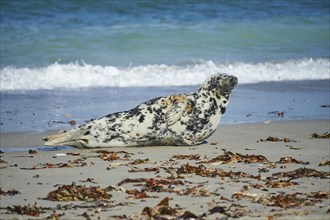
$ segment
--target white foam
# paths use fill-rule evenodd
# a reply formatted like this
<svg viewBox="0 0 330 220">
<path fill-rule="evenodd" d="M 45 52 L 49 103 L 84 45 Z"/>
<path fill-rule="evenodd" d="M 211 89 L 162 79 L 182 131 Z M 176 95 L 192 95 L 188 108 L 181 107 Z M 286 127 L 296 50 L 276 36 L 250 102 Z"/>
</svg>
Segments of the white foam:
<svg viewBox="0 0 330 220">
<path fill-rule="evenodd" d="M 251 83 L 256 83 L 264 81 L 303 80 L 329 79 L 330 59 L 318 58 L 320 59 L 312 59 L 290 60 L 278 63 L 268 62 L 255 64 L 238 62 L 234 63 L 216 63 L 212 61 L 202 61 L 194 64 L 186 65 L 147 65 L 121 68 L 112 66 L 103 66 L 77 63 L 63 64 L 55 63 L 46 67 L 36 68 L 24 68 L 6 67 L 0 70 L 0 91 L 17 90 L 32 90 L 45 89 L 68 88 L 101 87 L 120 87 L 143 86 L 182 86 L 197 85 L 201 83 L 210 75 L 219 72 L 223 72 L 237 76 L 240 84 Z"/>
</svg>

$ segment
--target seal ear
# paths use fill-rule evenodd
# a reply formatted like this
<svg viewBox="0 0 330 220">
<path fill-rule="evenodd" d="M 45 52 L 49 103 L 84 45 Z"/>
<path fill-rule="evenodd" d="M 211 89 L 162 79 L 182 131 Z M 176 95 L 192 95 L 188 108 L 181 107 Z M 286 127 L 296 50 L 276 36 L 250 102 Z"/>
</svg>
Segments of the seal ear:
<svg viewBox="0 0 330 220">
<path fill-rule="evenodd" d="M 170 96 L 167 101 L 166 111 L 165 116 L 166 121 L 169 126 L 175 124 L 181 117 L 185 111 L 187 106 L 187 101 L 184 96 L 177 96 L 173 95 L 175 96 Z"/>
</svg>

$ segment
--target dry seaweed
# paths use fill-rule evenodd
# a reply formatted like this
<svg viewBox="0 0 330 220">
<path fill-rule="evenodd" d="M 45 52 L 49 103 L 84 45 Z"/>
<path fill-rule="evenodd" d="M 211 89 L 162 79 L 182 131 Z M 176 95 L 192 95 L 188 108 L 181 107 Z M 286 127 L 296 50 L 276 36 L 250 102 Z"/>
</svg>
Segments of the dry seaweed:
<svg viewBox="0 0 330 220">
<path fill-rule="evenodd" d="M 134 167 L 129 170 L 127 171 L 132 173 L 137 172 L 154 172 L 158 173 L 160 170 L 160 168 L 158 167 L 148 167 L 141 169 L 143 168 Z"/>
<path fill-rule="evenodd" d="M 103 189 L 99 187 L 92 186 L 92 187 L 77 185 L 73 183 L 74 184 L 68 185 L 64 185 L 59 187 L 55 190 L 48 193 L 46 200 L 57 201 L 86 201 L 105 200 L 109 200 L 112 194 L 108 193 L 114 189 L 112 187 L 108 187 Z"/>
<path fill-rule="evenodd" d="M 88 178 L 85 180 L 80 180 L 79 182 L 85 183 L 88 182 L 92 183 L 97 184 L 97 182 L 95 182 L 94 178 Z"/>
<path fill-rule="evenodd" d="M 193 166 L 188 163 L 183 165 L 182 165 L 177 169 L 177 173 L 178 175 L 183 174 L 195 174 L 204 177 L 215 177 L 219 176 L 219 172 L 222 172 L 222 170 L 213 168 L 207 168 L 203 165 L 195 166 Z"/>
<path fill-rule="evenodd" d="M 179 215 L 179 219 L 199 219 L 198 216 L 197 216 L 193 213 L 189 211 L 185 211 L 180 217 Z"/>
<path fill-rule="evenodd" d="M 247 212 L 245 209 L 238 205 L 234 204 L 231 204 L 228 208 L 225 206 L 216 206 L 209 210 L 210 215 L 217 213 L 219 213 L 227 216 L 228 217 L 235 218 L 239 218 L 245 216 Z M 231 210 L 232 207 L 236 207 L 238 206 L 238 208 L 236 208 L 233 210 Z"/>
<path fill-rule="evenodd" d="M 58 163 L 54 164 L 52 163 L 38 164 L 30 168 L 21 168 L 19 169 L 26 170 L 31 170 L 44 169 L 61 168 L 69 168 L 80 167 L 84 167 L 89 165 L 86 161 L 85 163 L 85 158 L 81 158 L 74 160 L 70 160 L 66 163 Z"/>
<path fill-rule="evenodd" d="M 273 114 L 279 117 L 284 117 L 284 113 L 285 114 L 282 110 L 282 112 L 278 111 L 271 111 L 273 112 L 268 112 L 268 114 Z"/>
<path fill-rule="evenodd" d="M 306 199 L 306 198 L 302 197 L 300 193 L 288 194 L 281 193 L 277 195 L 273 196 L 260 194 L 252 193 L 241 192 L 237 192 L 232 195 L 232 199 L 233 198 L 240 200 L 244 198 L 252 199 L 253 202 L 256 202 L 264 205 L 271 206 L 277 206 L 283 208 L 291 208 L 300 207 Z"/>
<path fill-rule="evenodd" d="M 112 152 L 108 153 L 104 153 L 100 154 L 99 158 L 100 156 L 100 160 L 101 159 L 105 161 L 112 161 L 120 159 L 120 158 L 116 152 Z"/>
<path fill-rule="evenodd" d="M 141 178 L 133 179 L 127 178 L 118 183 L 117 185 L 120 186 L 124 184 L 131 183 L 139 183 L 135 185 L 144 187 L 142 188 L 143 192 L 172 192 L 177 193 L 177 191 L 173 189 L 173 187 L 171 186 L 182 185 L 180 186 L 185 185 L 185 182 L 181 181 L 183 180 L 169 179 L 160 179 L 148 178 L 150 179 L 145 178 Z"/>
<path fill-rule="evenodd" d="M 237 163 L 242 160 L 241 159 L 239 155 L 230 151 L 224 150 L 224 154 L 211 159 L 210 160 L 198 162 L 198 164 L 203 163 L 213 163 L 230 164 Z"/>
<path fill-rule="evenodd" d="M 274 181 L 268 181 L 266 182 L 266 186 L 272 188 L 284 188 L 295 185 L 300 185 L 296 182 L 293 182 L 289 180 L 287 181 L 278 181 L 272 182 Z"/>
<path fill-rule="evenodd" d="M 319 163 L 318 167 L 319 166 L 330 166 L 330 161 L 328 160 L 322 163 Z"/>
<path fill-rule="evenodd" d="M 271 171 L 269 169 L 265 168 L 258 168 L 258 172 L 261 173 L 265 173 Z"/>
<path fill-rule="evenodd" d="M 254 200 L 252 201 L 256 201 L 258 198 L 262 196 L 262 195 L 254 193 L 240 192 L 234 192 L 236 193 L 232 194 L 231 198 L 235 199 L 240 200 L 244 198 L 248 198 Z"/>
<path fill-rule="evenodd" d="M 291 208 L 298 207 L 302 205 L 304 201 L 304 199 L 299 197 L 297 192 L 293 194 L 279 194 L 275 196 L 270 197 L 270 202 L 273 203 L 273 206 L 278 206 L 282 208 Z"/>
<path fill-rule="evenodd" d="M 20 169 L 27 170 L 32 170 L 43 169 L 62 168 L 66 168 L 83 167 L 93 165 L 93 162 L 88 163 L 86 162 L 87 158 L 88 157 L 83 156 L 74 160 L 70 160 L 66 163 L 43 163 L 45 164 L 40 163 L 29 168 L 24 167 Z M 74 154 L 67 153 L 67 155 L 72 155 Z M 77 154 L 76 156 L 78 156 Z"/>
<path fill-rule="evenodd" d="M 132 189 L 134 190 L 126 190 L 126 192 L 128 195 L 132 195 L 126 198 L 133 199 L 139 199 L 146 198 L 148 197 L 146 192 L 142 192 L 136 189 Z"/>
<path fill-rule="evenodd" d="M 306 177 L 313 177 L 322 178 L 326 178 L 330 176 L 330 172 L 326 172 L 318 171 L 317 170 L 303 167 L 304 168 L 299 168 L 293 171 L 285 172 L 280 172 L 272 174 L 272 177 L 268 177 L 271 178 L 285 178 L 296 179 Z"/>
<path fill-rule="evenodd" d="M 27 152 L 30 154 L 37 154 L 38 153 L 37 150 L 33 150 L 31 149 Z"/>
<path fill-rule="evenodd" d="M 25 206 L 18 205 L 14 205 L 11 207 L 7 207 L 7 210 L 13 213 L 15 213 L 23 215 L 28 215 L 36 217 L 41 216 L 39 215 L 45 212 L 42 207 L 38 207 L 37 204 L 32 205 L 30 204 L 29 204 Z"/>
<path fill-rule="evenodd" d="M 267 158 L 261 155 L 243 155 L 239 154 L 239 156 L 244 160 L 242 161 L 246 164 L 255 163 L 265 163 L 269 162 Z"/>
<path fill-rule="evenodd" d="M 70 124 L 72 126 L 76 125 L 76 121 L 72 120 L 67 123 Z"/>
<path fill-rule="evenodd" d="M 67 155 L 76 156 L 80 156 L 82 154 L 73 152 L 69 152 L 65 154 Z"/>
<path fill-rule="evenodd" d="M 198 197 L 206 197 L 212 195 L 212 192 L 209 191 L 204 188 L 204 187 L 200 185 L 198 186 L 192 187 L 184 189 L 183 192 L 178 191 L 177 194 L 180 195 L 188 195 Z"/>
<path fill-rule="evenodd" d="M 46 163 L 44 164 L 39 164 L 35 166 L 34 166 L 31 168 L 24 168 L 24 167 L 20 169 L 27 170 L 32 170 L 43 169 L 60 168 L 68 168 L 77 167 L 67 163 L 60 163 L 54 164 L 50 163 Z"/>
<path fill-rule="evenodd" d="M 166 197 L 158 203 L 154 208 L 148 207 L 143 208 L 141 215 L 147 218 L 148 219 L 168 219 L 168 217 L 179 219 L 200 218 L 197 216 L 189 211 L 183 211 L 181 207 L 172 208 L 169 204 L 169 197 Z"/>
<path fill-rule="evenodd" d="M 177 193 L 177 190 L 173 187 L 178 185 L 182 186 L 186 183 L 180 180 L 170 179 L 155 179 L 151 178 L 147 180 L 143 186 L 142 184 L 144 192 L 145 191 L 152 192 L 170 192 Z"/>
<path fill-rule="evenodd" d="M 256 148 L 252 148 L 248 147 L 244 149 L 248 151 L 252 151 L 256 150 Z"/>
<path fill-rule="evenodd" d="M 330 133 L 328 132 L 326 132 L 322 134 L 321 135 L 316 133 L 313 133 L 311 136 L 312 139 L 330 139 Z"/>
<path fill-rule="evenodd" d="M 22 194 L 17 190 L 13 189 L 11 189 L 7 191 L 3 191 L 1 187 L 0 189 L 0 195 L 10 196 L 14 196 L 18 194 Z"/>
<path fill-rule="evenodd" d="M 137 183 L 146 182 L 147 179 L 145 178 L 137 178 L 135 179 L 131 178 L 127 178 L 123 180 L 118 183 L 117 186 L 120 186 L 124 184 L 131 183 Z"/>
<path fill-rule="evenodd" d="M 203 163 L 214 163 L 229 164 L 238 163 L 242 162 L 247 164 L 254 163 L 265 163 L 269 162 L 267 158 L 265 156 L 259 155 L 253 155 L 255 154 L 250 155 L 246 154 L 234 153 L 230 151 L 224 150 L 224 154 L 211 159 L 207 161 L 204 161 L 198 162 L 198 164 Z"/>
<path fill-rule="evenodd" d="M 5 164 L 7 164 L 7 162 L 1 159 L 0 160 L 0 169 L 2 169 L 6 168 Z"/>
<path fill-rule="evenodd" d="M 280 142 L 282 141 L 286 143 L 292 142 L 296 142 L 297 141 L 287 138 L 283 138 L 281 139 L 277 137 L 269 136 L 269 137 L 264 140 L 265 139 L 261 139 L 258 141 L 263 142 L 267 141 L 274 142 Z"/>
<path fill-rule="evenodd" d="M 147 163 L 150 161 L 147 157 L 146 159 L 137 159 L 129 163 L 131 165 L 135 165 Z"/>
<path fill-rule="evenodd" d="M 306 165 L 310 164 L 307 160 L 306 162 L 304 161 L 297 160 L 291 157 L 281 157 L 279 161 L 275 162 L 278 164 L 286 164 L 290 163 L 301 164 Z"/>
<path fill-rule="evenodd" d="M 47 220 L 60 220 L 61 217 L 65 215 L 65 213 L 60 214 L 56 214 L 58 213 L 54 210 L 52 214 L 49 215 L 51 216 L 47 216 L 46 219 Z"/>
<path fill-rule="evenodd" d="M 140 191 L 136 189 L 132 189 L 134 190 L 126 190 L 126 193 L 131 196 L 126 197 L 126 198 L 131 199 L 137 199 L 152 198 L 160 198 L 157 196 L 150 196 L 144 191 Z"/>
<path fill-rule="evenodd" d="M 147 207 L 145 207 L 142 211 L 141 215 L 144 216 L 145 216 L 151 219 L 152 218 L 158 219 L 163 215 L 174 216 L 174 217 L 178 215 L 178 209 L 173 208 L 169 206 L 169 198 L 167 197 L 165 197 L 160 203 L 153 208 Z"/>
<path fill-rule="evenodd" d="M 197 154 L 192 154 L 190 155 L 176 155 L 172 156 L 173 159 L 186 160 L 184 159 L 191 160 L 200 160 L 200 158 L 201 156 Z"/>
<path fill-rule="evenodd" d="M 264 186 L 258 183 L 255 184 L 252 184 L 244 185 L 243 188 L 244 191 L 254 188 L 255 189 L 260 189 Z"/>
<path fill-rule="evenodd" d="M 309 198 L 320 199 L 330 199 L 329 196 L 330 198 L 330 192 L 328 191 L 326 192 L 322 191 L 318 191 L 316 192 L 312 192 L 307 194 L 307 195 Z"/>
<path fill-rule="evenodd" d="M 182 180 L 168 179 L 159 179 L 149 178 L 151 179 L 146 179 L 145 186 L 148 187 L 155 187 L 165 185 L 185 185 L 185 184 Z"/>
<path fill-rule="evenodd" d="M 218 169 L 210 167 L 208 168 L 203 165 L 195 166 L 189 165 L 189 163 L 182 165 L 177 169 L 177 173 L 178 175 L 183 174 L 193 174 L 198 175 L 204 177 L 220 177 L 239 178 L 258 178 L 258 176 L 253 176 L 249 174 L 242 172 L 238 171 L 238 172 L 229 171 L 231 172 L 226 172 L 221 169 Z"/>
<path fill-rule="evenodd" d="M 127 160 L 132 156 L 129 156 L 133 154 L 125 151 L 120 151 L 114 152 L 116 151 L 109 151 L 101 149 L 102 150 L 99 150 L 93 151 L 99 154 L 99 158 L 105 161 L 123 160 Z M 121 157 L 118 155 L 123 154 L 123 156 Z"/>
</svg>

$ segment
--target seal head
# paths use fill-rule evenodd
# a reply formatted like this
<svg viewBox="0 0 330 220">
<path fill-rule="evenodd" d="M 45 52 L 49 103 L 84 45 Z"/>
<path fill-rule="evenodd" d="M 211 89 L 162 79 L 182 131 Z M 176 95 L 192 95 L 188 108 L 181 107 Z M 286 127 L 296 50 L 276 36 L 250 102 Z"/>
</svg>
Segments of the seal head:
<svg viewBox="0 0 330 220">
<path fill-rule="evenodd" d="M 222 74 L 213 74 L 209 79 L 204 82 L 201 88 L 201 89 L 205 89 L 211 91 L 213 90 L 218 92 L 225 96 L 229 96 L 232 91 L 237 84 L 238 82 L 238 78 L 232 75 Z"/>
</svg>

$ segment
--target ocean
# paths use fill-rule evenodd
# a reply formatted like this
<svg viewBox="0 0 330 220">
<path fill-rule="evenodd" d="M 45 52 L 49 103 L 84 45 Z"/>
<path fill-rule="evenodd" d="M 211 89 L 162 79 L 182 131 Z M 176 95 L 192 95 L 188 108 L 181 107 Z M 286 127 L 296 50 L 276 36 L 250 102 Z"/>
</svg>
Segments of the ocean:
<svg viewBox="0 0 330 220">
<path fill-rule="evenodd" d="M 237 0 L 195 1 L 190 0 L 174 1 L 111 1 L 47 0 L 43 1 L 35 0 L 20 1 L 10 0 L 1 0 L 1 91 L 93 87 L 166 86 L 194 85 L 199 84 L 209 75 L 216 72 L 227 72 L 237 75 L 241 83 L 252 83 L 264 81 L 298 80 L 305 79 L 329 79 L 329 38 L 330 4 L 328 0 L 257 0 L 241 1 Z"/>
<path fill-rule="evenodd" d="M 209 76 L 217 72 L 224 72 L 238 77 L 240 86 L 271 82 L 276 82 L 321 80 L 324 92 L 320 102 L 327 105 L 328 90 L 324 86 L 329 82 L 330 56 L 330 2 L 326 0 L 250 0 L 246 1 L 236 0 L 161 0 L 157 1 L 127 0 L 118 1 L 112 0 L 43 0 L 28 0 L 24 1 L 0 0 L 1 20 L 1 44 L 0 81 L 1 103 L 1 131 L 40 130 L 47 129 L 50 121 L 62 121 L 73 119 L 82 122 L 89 117 L 98 117 L 102 114 L 131 107 L 147 98 L 168 93 L 187 92 L 195 88 Z M 107 95 L 108 100 L 121 100 L 117 102 L 108 101 L 105 110 L 92 106 L 96 103 L 102 104 L 102 95 Z M 68 118 L 62 115 L 74 115 L 75 111 L 79 116 Z M 37 124 L 35 118 L 37 114 L 42 123 Z M 64 103 L 73 108 L 63 110 Z M 245 120 L 236 118 L 227 122 Z M 321 117 L 327 117 L 327 113 L 322 112 Z M 89 94 L 94 94 L 93 98 L 87 98 Z"/>
</svg>

